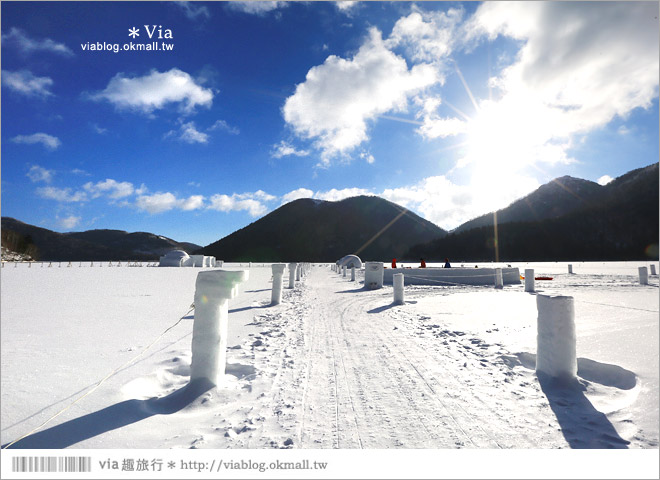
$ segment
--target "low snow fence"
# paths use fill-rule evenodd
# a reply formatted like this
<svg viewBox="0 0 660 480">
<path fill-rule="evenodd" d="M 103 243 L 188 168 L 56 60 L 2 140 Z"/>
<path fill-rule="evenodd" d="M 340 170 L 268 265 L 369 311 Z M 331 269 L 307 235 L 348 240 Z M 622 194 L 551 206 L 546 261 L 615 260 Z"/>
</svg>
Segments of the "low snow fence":
<svg viewBox="0 0 660 480">
<path fill-rule="evenodd" d="M 393 284 L 393 276 L 398 273 L 405 273 L 405 282 L 409 285 L 486 285 L 493 286 L 496 282 L 496 268 L 425 268 L 383 269 L 383 283 L 389 285 Z M 502 268 L 502 285 L 508 285 L 521 284 L 519 268 L 514 268 Z M 367 276 L 369 273 L 369 269 L 365 267 L 365 286 L 367 286 Z"/>
</svg>

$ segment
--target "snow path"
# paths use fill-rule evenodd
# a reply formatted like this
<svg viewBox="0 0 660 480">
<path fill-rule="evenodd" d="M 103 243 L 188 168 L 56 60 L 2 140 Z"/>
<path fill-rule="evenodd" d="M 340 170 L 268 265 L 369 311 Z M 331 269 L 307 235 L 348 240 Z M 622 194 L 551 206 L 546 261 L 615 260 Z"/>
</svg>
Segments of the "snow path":
<svg viewBox="0 0 660 480">
<path fill-rule="evenodd" d="M 281 439 L 298 448 L 531 448 L 566 446 L 563 436 L 557 430 L 556 421 L 540 388 L 522 378 L 530 374 L 515 373 L 497 356 L 505 352 L 476 338 L 456 341 L 449 332 L 442 348 L 437 348 L 438 338 L 420 336 L 411 321 L 405 321 L 405 306 L 391 306 L 391 289 L 368 291 L 324 268 L 313 268 L 303 285 L 289 294 L 299 297 L 284 314 L 299 320 L 286 330 L 292 337 L 283 352 L 270 400 L 260 415 L 275 420 L 246 444 L 251 447 L 273 446 L 273 439 L 263 433 L 281 431 Z M 538 416 L 537 409 L 545 409 L 552 428 L 539 428 L 521 423 L 519 401 L 526 398 L 533 417 Z M 476 382 L 473 368 L 491 370 L 485 376 L 481 371 L 479 380 L 488 379 L 487 383 Z"/>
</svg>

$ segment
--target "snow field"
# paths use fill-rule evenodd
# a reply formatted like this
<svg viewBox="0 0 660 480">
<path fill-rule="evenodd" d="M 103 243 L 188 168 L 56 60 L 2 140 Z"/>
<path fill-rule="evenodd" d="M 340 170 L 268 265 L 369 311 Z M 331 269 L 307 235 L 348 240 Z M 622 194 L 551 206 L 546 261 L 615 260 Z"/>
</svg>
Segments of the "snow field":
<svg viewBox="0 0 660 480">
<path fill-rule="evenodd" d="M 523 285 L 506 286 L 499 291 L 491 287 L 406 286 L 404 305 L 393 305 L 393 287 L 371 290 L 332 272 L 328 266 L 317 266 L 293 289 L 284 288 L 281 305 L 271 306 L 271 267 L 253 267 L 237 298 L 229 302 L 227 366 L 222 387 L 187 397 L 193 313 L 188 313 L 199 268 L 34 269 L 22 265 L 2 270 L 2 445 L 28 432 L 93 388 L 101 378 L 132 358 L 183 316 L 155 345 L 29 439 L 22 446 L 97 448 L 548 448 L 615 447 L 658 448 L 658 278 L 651 276 L 649 286 L 641 286 L 635 276 L 637 266 L 633 261 L 607 273 L 582 274 L 590 265 L 575 263 L 573 276 L 534 266 L 537 274 L 555 274 L 553 282 L 537 281 L 537 293 L 574 296 L 579 384 L 571 389 L 537 381 L 535 369 L 537 308 L 535 294 L 525 293 Z"/>
</svg>

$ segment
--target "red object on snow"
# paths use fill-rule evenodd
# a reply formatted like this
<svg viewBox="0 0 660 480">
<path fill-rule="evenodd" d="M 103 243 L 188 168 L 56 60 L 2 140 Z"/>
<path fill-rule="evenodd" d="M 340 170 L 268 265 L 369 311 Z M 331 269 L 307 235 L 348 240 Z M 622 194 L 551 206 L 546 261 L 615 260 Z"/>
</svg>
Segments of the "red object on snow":
<svg viewBox="0 0 660 480">
<path fill-rule="evenodd" d="M 392 268 L 397 268 L 396 262 L 396 258 L 395 257 L 392 261 Z"/>
</svg>

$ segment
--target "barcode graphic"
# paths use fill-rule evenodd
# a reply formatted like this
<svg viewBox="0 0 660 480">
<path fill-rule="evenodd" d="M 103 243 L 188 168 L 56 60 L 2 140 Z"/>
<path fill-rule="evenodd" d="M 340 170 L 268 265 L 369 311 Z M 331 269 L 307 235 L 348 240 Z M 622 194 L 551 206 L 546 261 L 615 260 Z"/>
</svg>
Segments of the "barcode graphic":
<svg viewBox="0 0 660 480">
<path fill-rule="evenodd" d="M 91 457 L 44 457 L 46 456 L 34 457 L 12 457 L 12 472 L 91 472 Z"/>
</svg>

